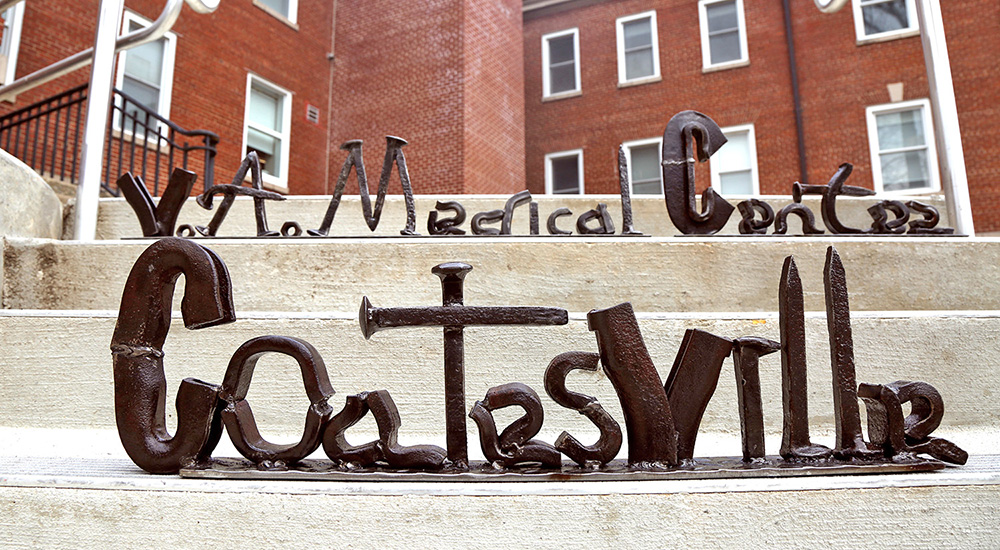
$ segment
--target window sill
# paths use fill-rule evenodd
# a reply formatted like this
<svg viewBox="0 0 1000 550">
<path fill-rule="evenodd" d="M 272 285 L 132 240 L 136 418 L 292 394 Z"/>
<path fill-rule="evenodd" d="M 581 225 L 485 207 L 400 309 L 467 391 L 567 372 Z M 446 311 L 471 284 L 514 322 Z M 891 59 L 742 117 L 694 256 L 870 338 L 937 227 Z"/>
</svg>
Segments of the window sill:
<svg viewBox="0 0 1000 550">
<path fill-rule="evenodd" d="M 910 37 L 919 36 L 920 32 L 919 28 L 909 29 L 900 31 L 896 31 L 868 37 L 857 38 L 856 45 L 859 46 L 884 42 Z"/>
<path fill-rule="evenodd" d="M 738 68 L 750 66 L 749 58 L 744 60 L 739 60 L 708 66 L 704 66 L 702 70 L 703 74 Z"/>
<path fill-rule="evenodd" d="M 299 30 L 299 26 L 283 14 L 264 4 L 258 0 L 252 0 L 252 4 L 280 21 L 289 27 L 297 31 Z"/>
<path fill-rule="evenodd" d="M 645 77 L 622 82 L 619 82 L 617 86 L 619 89 L 624 88 L 659 82 L 663 81 L 661 75 L 655 75 L 653 76 Z"/>
<path fill-rule="evenodd" d="M 564 92 L 547 96 L 544 96 L 541 100 L 543 103 L 546 102 L 554 101 L 576 97 L 581 96 L 583 91 L 577 89 L 576 91 Z"/>
<path fill-rule="evenodd" d="M 271 191 L 286 195 L 289 193 L 289 189 L 287 185 L 276 178 L 262 172 L 261 174 L 262 182 L 261 180 L 262 188 L 265 190 Z M 243 183 L 252 183 L 252 175 L 249 170 L 244 177 Z"/>
</svg>

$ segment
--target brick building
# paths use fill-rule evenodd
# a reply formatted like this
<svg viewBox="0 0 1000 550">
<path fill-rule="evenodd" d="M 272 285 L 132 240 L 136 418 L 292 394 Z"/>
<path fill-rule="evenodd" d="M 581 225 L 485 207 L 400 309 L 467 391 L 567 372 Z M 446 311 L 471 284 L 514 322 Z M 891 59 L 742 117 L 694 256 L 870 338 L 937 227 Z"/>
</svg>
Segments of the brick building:
<svg viewBox="0 0 1000 550">
<path fill-rule="evenodd" d="M 837 14 L 821 14 L 810 1 L 706 0 L 441 0 L 385 6 L 357 0 L 223 0 L 215 13 L 201 16 L 185 8 L 173 32 L 157 51 L 126 53 L 118 71 L 118 88 L 139 95 L 181 127 L 206 129 L 219 134 L 217 181 L 226 180 L 248 147 L 258 150 L 265 161 L 268 187 L 294 194 L 330 194 L 345 156 L 337 147 L 347 139 L 365 139 L 369 175 L 378 174 L 386 134 L 400 135 L 410 142 L 405 150 L 416 193 L 512 193 L 518 191 L 616 193 L 618 144 L 625 143 L 634 193 L 659 192 L 658 141 L 671 114 L 692 108 L 710 115 L 723 127 L 731 141 L 698 176 L 727 194 L 787 194 L 793 181 L 825 182 L 842 161 L 856 165 L 850 183 L 884 191 L 932 192 L 940 190 L 924 63 L 912 0 L 857 0 Z M 1000 189 L 992 185 L 1000 169 L 983 144 L 997 142 L 1000 121 L 995 92 L 998 76 L 992 54 L 1000 48 L 1000 6 L 977 0 L 943 5 L 977 230 L 1000 230 Z M 98 4 L 32 0 L 23 4 L 23 18 L 11 18 L 5 34 L 20 26 L 17 77 L 91 45 Z M 7 112 L 87 81 L 86 68 L 18 98 Z M 163 0 L 127 0 L 126 26 L 137 28 L 157 16 Z"/>
</svg>

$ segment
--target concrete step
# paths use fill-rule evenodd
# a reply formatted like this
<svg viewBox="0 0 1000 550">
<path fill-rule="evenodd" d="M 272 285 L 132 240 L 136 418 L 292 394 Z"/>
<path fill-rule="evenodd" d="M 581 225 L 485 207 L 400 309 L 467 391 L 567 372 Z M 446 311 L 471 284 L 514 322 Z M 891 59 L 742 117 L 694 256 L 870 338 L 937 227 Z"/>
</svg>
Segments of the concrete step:
<svg viewBox="0 0 1000 550">
<path fill-rule="evenodd" d="M 388 195 L 378 229 L 373 233 L 363 220 L 361 203 L 359 195 L 345 195 L 342 199 L 329 234 L 337 236 L 397 236 L 406 223 L 405 201 L 401 195 Z M 558 208 L 567 207 L 574 215 L 559 219 L 558 228 L 575 232 L 576 218 L 601 203 L 605 203 L 614 222 L 617 234 L 622 232 L 621 200 L 619 195 L 596 195 L 574 196 L 541 195 L 532 197 L 539 205 L 540 233 L 547 234 L 546 223 L 550 214 Z M 318 228 L 326 213 L 331 196 L 291 196 L 285 201 L 267 201 L 266 210 L 270 229 L 279 230 L 286 221 L 297 221 L 303 230 Z M 461 195 L 437 196 L 421 195 L 415 197 L 416 231 L 427 236 L 427 220 L 437 201 L 458 201 L 466 208 L 467 218 L 461 228 L 471 235 L 471 221 L 474 214 L 503 208 L 510 195 Z M 124 199 L 102 199 L 99 214 L 97 234 L 99 239 L 118 239 L 142 236 L 141 228 L 133 212 Z M 680 234 L 670 221 L 662 196 L 632 197 L 634 228 L 650 236 L 673 236 Z M 247 237 L 257 235 L 252 199 L 238 197 L 217 235 Z M 873 221 L 867 209 L 878 200 L 871 197 L 842 197 L 837 200 L 838 217 L 849 227 L 869 228 Z M 192 197 L 182 209 L 177 225 L 207 226 L 216 212 L 202 209 Z M 522 206 L 515 211 L 512 234 L 529 235 L 528 206 Z M 942 217 L 940 226 L 948 227 L 947 210 L 942 195 L 916 198 L 938 209 Z M 816 218 L 817 227 L 823 229 L 819 196 L 804 196 L 802 202 L 811 209 Z M 759 198 L 769 203 L 776 212 L 792 201 L 790 196 L 766 196 Z M 739 212 L 734 212 L 721 234 L 738 234 Z M 800 222 L 796 219 L 789 221 L 791 234 L 801 234 Z M 453 217 L 451 212 L 438 214 L 440 218 Z M 730 199 L 734 206 L 743 199 Z"/>
<path fill-rule="evenodd" d="M 444 409 L 441 330 L 431 329 L 381 331 L 365 342 L 353 312 L 341 314 L 285 314 L 245 313 L 235 324 L 188 332 L 176 317 L 164 348 L 170 417 L 177 383 L 187 376 L 221 384 L 231 353 L 248 338 L 269 334 L 295 336 L 311 342 L 323 356 L 339 403 L 344 396 L 368 390 L 388 389 L 394 397 L 403 418 L 402 437 L 411 442 L 437 442 L 444 437 Z M 947 411 L 939 434 L 962 447 L 1000 449 L 1000 409 L 994 397 L 1000 393 L 994 362 L 1000 354 L 1000 312 L 855 313 L 853 322 L 858 382 L 886 383 L 901 379 L 927 381 L 944 396 Z M 109 347 L 116 312 L 7 311 L 0 312 L 0 425 L 8 428 L 114 430 L 113 389 Z M 490 387 L 514 381 L 527 383 L 542 395 L 546 417 L 541 437 L 551 442 L 564 428 L 584 440 L 596 438 L 597 430 L 581 415 L 553 404 L 544 393 L 542 375 L 550 359 L 566 351 L 597 351 L 596 340 L 581 314 L 574 314 L 569 325 L 558 327 L 466 329 L 466 406 L 471 407 Z M 299 436 L 308 404 L 295 363 L 273 354 L 260 360 L 248 397 L 264 434 L 294 441 Z M 665 380 L 685 329 L 698 328 L 726 337 L 753 335 L 779 339 L 776 315 L 641 314 L 640 325 L 651 357 Z M 807 316 L 810 424 L 817 438 L 830 436 L 834 425 L 827 333 L 823 315 Z M 739 452 L 739 424 L 732 363 L 728 358 L 717 391 L 705 413 L 701 428 L 727 442 L 721 447 L 708 438 L 706 445 L 732 455 Z M 766 433 L 774 440 L 781 435 L 780 356 L 773 354 L 760 359 Z M 602 373 L 587 374 L 571 374 L 570 388 L 596 397 L 621 422 L 621 409 L 615 392 Z M 376 433 L 370 418 L 356 428 L 359 436 Z M 500 411 L 497 424 L 504 426 L 521 413 Z M 478 434 L 469 422 L 470 448 L 477 448 Z"/>
<path fill-rule="evenodd" d="M 440 303 L 440 281 L 429 272 L 434 265 L 447 261 L 466 261 L 476 268 L 466 280 L 466 303 L 481 305 L 547 305 L 581 312 L 630 300 L 638 311 L 776 311 L 777 287 L 784 256 L 794 253 L 803 280 L 807 310 L 824 310 L 822 276 L 826 247 L 835 244 L 846 266 L 852 306 L 855 310 L 937 310 L 1000 309 L 1000 238 L 940 237 L 908 238 L 867 237 L 847 238 L 820 237 L 792 239 L 726 237 L 642 238 L 614 237 L 545 238 L 471 238 L 426 237 L 366 239 L 204 239 L 199 241 L 219 253 L 232 273 L 236 305 L 239 311 L 346 311 L 356 309 L 364 294 L 377 306 L 431 305 Z M 14 309 L 118 309 L 126 275 L 150 240 L 79 242 L 7 238 L 4 249 L 3 307 Z"/>
<path fill-rule="evenodd" d="M 1000 546 L 1000 532 L 996 528 L 996 509 L 1000 501 L 1000 456 L 973 457 L 968 466 L 929 473 L 861 476 L 686 481 L 505 483 L 293 482 L 184 479 L 144 474 L 125 459 L 36 458 L 14 457 L 0 462 L 0 534 L 7 547 L 64 549 L 241 547 L 300 549 L 306 537 L 310 546 L 334 548 L 464 548 L 485 545 L 497 549 L 564 546 L 567 539 L 584 548 L 803 548 L 827 545 L 838 547 L 992 548 Z"/>
</svg>

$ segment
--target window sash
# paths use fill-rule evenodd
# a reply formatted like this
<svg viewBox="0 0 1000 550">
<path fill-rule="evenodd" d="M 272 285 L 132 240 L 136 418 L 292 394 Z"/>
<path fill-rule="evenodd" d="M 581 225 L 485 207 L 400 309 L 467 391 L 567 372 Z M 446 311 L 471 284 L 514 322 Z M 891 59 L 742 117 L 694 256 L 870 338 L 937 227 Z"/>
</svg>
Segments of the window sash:
<svg viewBox="0 0 1000 550">
<path fill-rule="evenodd" d="M 579 92 L 581 88 L 580 78 L 579 49 L 578 33 L 577 28 L 542 36 L 543 86 L 543 97 L 548 97 Z M 571 40 L 572 58 L 552 61 L 552 46 L 554 42 L 560 40 Z M 571 87 L 566 86 L 571 82 Z"/>
<path fill-rule="evenodd" d="M 858 42 L 876 41 L 898 37 L 909 36 L 919 31 L 919 24 L 917 20 L 915 0 L 853 0 L 852 4 L 853 8 L 856 33 L 856 38 Z M 903 12 L 906 20 L 906 24 L 897 28 L 879 31 L 871 29 L 865 13 L 871 13 L 880 6 L 901 1 L 904 5 Z"/>
<path fill-rule="evenodd" d="M 247 77 L 247 88 L 245 102 L 243 147 L 244 154 L 251 149 L 260 152 L 262 163 L 262 176 L 265 183 L 276 187 L 287 188 L 289 168 L 290 111 L 292 98 L 289 92 L 252 74 Z M 260 110 L 254 111 L 254 97 L 258 98 L 257 106 L 262 107 L 261 100 L 268 102 L 273 99 L 273 113 L 266 113 L 262 120 Z M 270 106 L 264 102 L 263 107 Z"/>
<path fill-rule="evenodd" d="M 119 53 L 116 74 L 115 86 L 164 119 L 169 119 L 171 102 L 173 75 L 176 51 L 176 35 L 170 31 L 158 40 Z M 151 22 L 134 13 L 127 11 L 123 14 L 122 27 L 123 34 L 151 26 Z M 133 125 L 131 119 L 123 122 L 121 112 L 116 110 L 112 123 L 114 129 L 127 133 L 132 131 Z M 140 60 L 159 60 L 159 70 L 136 70 Z M 125 109 L 128 116 L 137 116 L 140 122 L 144 122 L 144 117 L 138 117 L 138 107 L 129 102 Z M 150 125 L 153 132 L 158 131 L 162 136 L 168 129 L 164 123 L 157 121 Z M 150 74 L 155 74 L 157 81 L 150 80 Z M 161 48 L 153 55 L 148 55 L 157 47 Z M 155 102 L 148 97 L 155 93 Z M 122 101 L 116 101 L 120 106 Z"/>
<path fill-rule="evenodd" d="M 657 31 L 656 26 L 656 10 L 631 15 L 617 19 L 616 24 L 619 84 L 626 84 L 634 82 L 656 81 L 660 75 Z"/>
<path fill-rule="evenodd" d="M 701 30 L 703 69 L 709 69 L 724 68 L 731 65 L 738 66 L 745 64 L 749 59 L 748 51 L 746 26 L 742 0 L 699 0 L 699 18 Z M 732 25 L 727 21 L 711 20 L 709 16 L 713 8 L 717 9 L 721 5 L 731 5 L 734 12 L 735 20 Z"/>
<path fill-rule="evenodd" d="M 546 194 L 584 194 L 583 152 L 581 148 L 577 150 L 560 152 L 547 154 L 545 157 L 545 172 Z M 567 166 L 564 162 L 559 161 L 572 160 L 574 164 L 577 178 L 575 187 L 556 187 L 563 181 L 556 181 L 561 179 L 557 173 L 557 165 Z"/>
<path fill-rule="evenodd" d="M 940 189 L 937 158 L 929 103 L 926 99 L 870 107 L 866 110 L 868 121 L 869 142 L 872 166 L 872 175 L 876 193 L 887 193 L 913 194 L 935 192 Z M 910 129 L 915 132 L 911 141 L 906 135 L 892 141 L 907 145 L 884 147 L 879 131 L 879 118 L 914 111 L 919 116 L 910 120 L 915 124 L 919 122 L 918 127 L 914 129 L 912 124 L 896 124 L 896 128 L 902 131 Z"/>
</svg>

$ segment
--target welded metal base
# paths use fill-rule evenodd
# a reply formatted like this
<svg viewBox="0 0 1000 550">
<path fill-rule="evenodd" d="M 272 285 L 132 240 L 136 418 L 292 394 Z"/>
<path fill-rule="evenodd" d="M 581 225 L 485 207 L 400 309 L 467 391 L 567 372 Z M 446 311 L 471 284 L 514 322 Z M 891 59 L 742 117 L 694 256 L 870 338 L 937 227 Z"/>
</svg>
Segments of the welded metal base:
<svg viewBox="0 0 1000 550">
<path fill-rule="evenodd" d="M 327 460 L 306 460 L 288 469 L 259 469 L 250 461 L 232 458 L 214 459 L 205 466 L 184 468 L 179 472 L 181 477 L 211 479 L 275 480 L 296 481 L 441 482 L 637 481 L 820 476 L 908 473 L 939 470 L 946 467 L 943 462 L 910 456 L 881 460 L 833 460 L 787 461 L 777 456 L 770 456 L 762 460 L 748 463 L 737 457 L 698 458 L 675 468 L 630 468 L 624 460 L 615 460 L 603 467 L 583 468 L 566 461 L 561 469 L 544 469 L 535 467 L 497 468 L 486 462 L 472 462 L 467 470 L 422 471 L 375 468 L 349 468 Z"/>
</svg>

